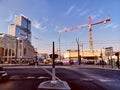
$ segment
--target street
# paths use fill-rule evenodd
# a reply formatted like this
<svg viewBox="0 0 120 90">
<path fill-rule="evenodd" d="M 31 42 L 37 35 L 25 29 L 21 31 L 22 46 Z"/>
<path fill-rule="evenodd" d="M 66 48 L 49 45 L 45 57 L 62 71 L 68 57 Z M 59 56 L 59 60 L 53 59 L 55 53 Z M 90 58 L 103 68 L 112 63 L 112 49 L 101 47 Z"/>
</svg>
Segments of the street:
<svg viewBox="0 0 120 90">
<path fill-rule="evenodd" d="M 1 82 L 0 80 L 0 90 L 36 90 L 38 85 L 40 84 L 38 83 L 51 79 L 51 76 L 41 69 L 40 68 L 28 67 L 30 66 L 26 67 L 22 66 L 23 67 L 17 67 L 13 66 L 15 67 L 9 67 L 5 68 L 8 73 L 8 77 L 7 78 L 2 80 Z"/>
<path fill-rule="evenodd" d="M 56 69 L 56 76 L 60 79 L 64 81 L 67 81 L 71 89 L 72 90 L 107 90 L 111 90 L 115 89 L 116 90 L 120 90 L 120 70 L 100 69 L 102 68 L 92 68 L 85 66 L 76 66 L 72 65 L 74 66 L 57 66 Z M 51 66 L 37 66 L 39 67 L 31 66 L 8 66 L 4 67 L 8 73 L 8 77 L 2 80 L 0 80 L 0 90 L 37 90 L 38 84 L 44 81 L 51 80 L 51 75 L 48 73 L 50 71 L 51 73 Z M 45 71 L 46 69 L 48 72 Z"/>
</svg>

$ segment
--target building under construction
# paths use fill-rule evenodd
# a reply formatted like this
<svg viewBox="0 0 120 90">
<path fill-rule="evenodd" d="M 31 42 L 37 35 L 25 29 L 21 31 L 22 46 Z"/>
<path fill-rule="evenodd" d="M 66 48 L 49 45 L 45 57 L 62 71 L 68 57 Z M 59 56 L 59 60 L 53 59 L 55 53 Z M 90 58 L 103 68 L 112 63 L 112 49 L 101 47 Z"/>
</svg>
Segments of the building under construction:
<svg viewBox="0 0 120 90">
<path fill-rule="evenodd" d="M 83 50 L 85 51 L 81 50 L 80 53 L 80 55 L 82 60 L 86 59 L 89 60 L 97 60 L 95 61 L 100 60 L 101 60 L 101 58 L 106 61 L 110 60 L 111 59 L 115 59 L 114 56 L 115 52 L 113 52 L 113 47 L 106 47 L 106 48 L 94 50 L 93 51 L 89 50 Z M 78 57 L 78 50 L 69 50 L 71 49 L 67 50 L 64 54 L 64 58 L 67 59 L 77 59 Z"/>
<path fill-rule="evenodd" d="M 95 50 L 93 47 L 92 32 L 92 26 L 99 24 L 106 23 L 110 21 L 110 18 L 109 17 L 105 19 L 101 20 L 97 22 L 92 23 L 91 18 L 89 15 L 88 20 L 88 24 L 81 25 L 68 28 L 66 28 L 62 30 L 58 31 L 59 33 L 66 32 L 73 30 L 79 29 L 80 28 L 84 28 L 88 27 L 88 35 L 89 39 L 88 37 L 89 41 L 89 50 L 79 51 L 79 45 L 80 47 L 79 40 L 76 40 L 78 45 L 78 50 L 67 50 L 64 55 L 65 58 L 70 58 L 68 59 L 73 58 L 79 57 L 79 55 L 84 59 L 91 59 L 96 60 L 100 58 L 98 57 L 101 57 L 105 59 L 106 59 L 106 55 L 109 59 L 110 55 L 112 58 L 113 52 L 113 48 L 111 47 L 107 47 L 109 48 Z M 110 53 L 109 54 L 109 55 L 106 54 Z"/>
</svg>

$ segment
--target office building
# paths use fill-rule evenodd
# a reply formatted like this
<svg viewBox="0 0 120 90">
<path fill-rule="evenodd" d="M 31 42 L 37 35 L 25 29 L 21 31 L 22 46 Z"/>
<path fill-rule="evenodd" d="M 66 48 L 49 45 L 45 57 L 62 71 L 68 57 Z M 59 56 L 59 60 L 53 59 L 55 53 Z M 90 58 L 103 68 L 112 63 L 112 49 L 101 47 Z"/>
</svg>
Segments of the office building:
<svg viewBox="0 0 120 90">
<path fill-rule="evenodd" d="M 22 14 L 21 14 L 17 16 L 15 16 L 14 24 L 10 24 L 8 27 L 8 34 L 22 39 L 29 41 L 30 44 L 31 42 L 31 21 L 28 19 L 30 18 L 28 18 Z"/>
<path fill-rule="evenodd" d="M 17 41 L 17 39 L 13 36 L 2 33 L 0 33 L 0 63 L 7 62 L 12 63 L 12 59 L 15 59 L 17 55 L 16 51 L 17 47 L 16 45 Z"/>
</svg>

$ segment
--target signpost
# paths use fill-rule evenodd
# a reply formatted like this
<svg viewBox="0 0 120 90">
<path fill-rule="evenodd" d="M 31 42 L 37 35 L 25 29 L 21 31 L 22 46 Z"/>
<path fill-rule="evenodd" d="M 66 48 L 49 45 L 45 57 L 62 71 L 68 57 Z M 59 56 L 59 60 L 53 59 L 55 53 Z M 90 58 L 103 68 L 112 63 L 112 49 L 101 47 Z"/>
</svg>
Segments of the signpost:
<svg viewBox="0 0 120 90">
<path fill-rule="evenodd" d="M 54 49 L 54 41 L 53 43 L 53 53 L 51 54 L 50 55 L 50 59 L 51 57 L 53 61 L 52 68 L 52 80 L 43 82 L 39 84 L 38 89 L 36 90 L 71 90 L 71 89 L 67 83 L 68 82 L 64 81 L 60 80 L 61 79 L 56 80 L 55 71 L 55 58 L 58 58 L 58 55 L 54 53 L 55 50 Z M 51 74 L 50 73 L 50 75 L 51 75 Z"/>
<path fill-rule="evenodd" d="M 57 82 L 55 78 L 55 59 L 54 46 L 54 41 L 53 44 L 53 51 L 52 58 L 53 62 L 52 67 L 52 79 L 51 83 L 57 83 Z"/>
<path fill-rule="evenodd" d="M 112 69 L 113 67 L 113 62 L 112 58 L 113 52 L 113 47 L 109 47 L 105 48 L 106 53 L 105 51 L 105 54 L 107 57 L 108 55 L 108 60 L 110 56 L 111 60 L 109 61 L 111 65 Z"/>
</svg>

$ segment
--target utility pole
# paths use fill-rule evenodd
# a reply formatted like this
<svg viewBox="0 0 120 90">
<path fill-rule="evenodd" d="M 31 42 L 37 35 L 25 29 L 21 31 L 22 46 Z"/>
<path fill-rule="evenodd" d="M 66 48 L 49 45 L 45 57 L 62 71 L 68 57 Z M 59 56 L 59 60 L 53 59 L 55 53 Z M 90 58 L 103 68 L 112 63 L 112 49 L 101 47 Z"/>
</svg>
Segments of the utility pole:
<svg viewBox="0 0 120 90">
<path fill-rule="evenodd" d="M 81 58 L 79 45 L 79 36 L 77 40 L 76 38 L 76 40 L 78 47 L 78 62 L 80 66 L 81 63 Z"/>
</svg>

